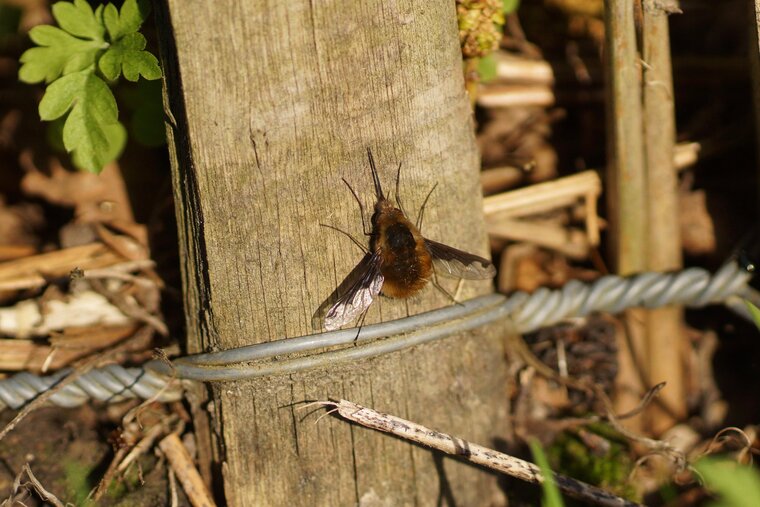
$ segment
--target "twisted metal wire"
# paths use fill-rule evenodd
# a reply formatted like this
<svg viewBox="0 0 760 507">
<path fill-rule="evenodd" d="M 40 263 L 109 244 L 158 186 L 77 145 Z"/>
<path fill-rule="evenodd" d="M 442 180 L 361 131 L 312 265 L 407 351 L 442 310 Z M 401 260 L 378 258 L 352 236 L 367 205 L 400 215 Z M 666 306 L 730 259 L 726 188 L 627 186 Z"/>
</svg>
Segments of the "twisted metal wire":
<svg viewBox="0 0 760 507">
<path fill-rule="evenodd" d="M 154 399 L 162 402 L 179 400 L 183 394 L 178 382 L 170 382 L 170 378 L 143 367 L 126 368 L 119 365 L 109 365 L 102 368 L 89 371 L 50 397 L 50 402 L 60 407 L 73 407 L 81 405 L 91 398 L 103 402 L 116 402 L 131 398 Z M 42 393 L 50 389 L 70 373 L 71 369 L 63 369 L 50 376 L 39 376 L 26 372 L 20 373 L 0 382 L 0 410 L 7 408 L 18 409 Z"/>
<path fill-rule="evenodd" d="M 760 295 L 747 285 L 751 275 L 734 262 L 729 262 L 713 275 L 698 267 L 674 273 L 645 273 L 631 277 L 605 276 L 589 284 L 571 280 L 559 291 L 542 288 L 532 293 L 518 292 L 508 297 L 496 294 L 475 298 L 463 303 L 388 322 L 365 326 L 357 337 L 355 329 L 340 330 L 258 344 L 234 349 L 179 358 L 172 363 L 152 361 L 134 369 L 113 365 L 88 372 L 53 395 L 50 402 L 62 406 L 76 406 L 91 398 L 103 401 L 116 401 L 132 397 L 155 398 L 160 401 L 177 400 L 183 395 L 177 381 L 167 385 L 172 378 L 206 381 L 226 381 L 297 372 L 377 356 L 473 329 L 494 322 L 503 322 L 509 332 L 526 333 L 574 317 L 582 317 L 594 312 L 616 313 L 631 307 L 654 308 L 669 305 L 697 307 L 722 302 L 747 318 L 748 314 L 739 297 L 760 302 Z M 0 410 L 6 407 L 17 408 L 53 386 L 68 374 L 66 369 L 42 378 L 29 373 L 21 373 L 0 382 Z"/>
</svg>

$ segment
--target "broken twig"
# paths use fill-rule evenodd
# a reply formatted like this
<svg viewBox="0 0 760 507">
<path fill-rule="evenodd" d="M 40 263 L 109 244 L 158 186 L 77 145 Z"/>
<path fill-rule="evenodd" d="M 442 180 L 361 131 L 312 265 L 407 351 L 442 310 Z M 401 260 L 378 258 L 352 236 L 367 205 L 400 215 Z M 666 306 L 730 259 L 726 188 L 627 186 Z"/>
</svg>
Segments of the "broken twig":
<svg viewBox="0 0 760 507">
<path fill-rule="evenodd" d="M 320 405 L 334 407 L 342 418 L 352 421 L 366 427 L 395 435 L 461 458 L 465 460 L 500 472 L 520 480 L 534 484 L 540 484 L 545 480 L 539 468 L 531 463 L 464 440 L 391 415 L 381 413 L 345 400 L 316 402 Z M 554 474 L 554 480 L 561 491 L 568 496 L 596 505 L 607 506 L 634 506 L 639 505 L 596 487 L 559 474 Z"/>
</svg>

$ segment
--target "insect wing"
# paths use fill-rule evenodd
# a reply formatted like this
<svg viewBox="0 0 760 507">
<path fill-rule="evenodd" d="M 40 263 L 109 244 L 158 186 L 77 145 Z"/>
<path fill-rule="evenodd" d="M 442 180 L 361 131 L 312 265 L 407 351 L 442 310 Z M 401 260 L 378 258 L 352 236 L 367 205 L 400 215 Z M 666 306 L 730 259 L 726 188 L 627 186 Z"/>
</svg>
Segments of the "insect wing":
<svg viewBox="0 0 760 507">
<path fill-rule="evenodd" d="M 341 285 L 342 286 L 347 282 L 354 281 L 329 309 L 324 317 L 324 328 L 329 331 L 337 329 L 353 321 L 365 312 L 380 292 L 383 284 L 384 278 L 380 271 L 380 257 L 374 253 L 367 253 L 347 277 Z"/>
<path fill-rule="evenodd" d="M 433 260 L 434 267 L 438 273 L 460 278 L 469 279 L 487 279 L 493 277 L 496 271 L 494 265 L 489 261 L 479 256 L 462 251 L 444 244 L 427 239 L 425 239 L 425 244 Z"/>
</svg>

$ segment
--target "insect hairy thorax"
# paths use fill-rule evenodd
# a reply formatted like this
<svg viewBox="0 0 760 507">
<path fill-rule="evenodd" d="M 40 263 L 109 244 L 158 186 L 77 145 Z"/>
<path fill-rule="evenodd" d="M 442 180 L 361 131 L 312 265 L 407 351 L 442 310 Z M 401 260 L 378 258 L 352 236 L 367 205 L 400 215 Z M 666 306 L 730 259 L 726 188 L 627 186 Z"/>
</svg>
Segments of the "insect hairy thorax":
<svg viewBox="0 0 760 507">
<path fill-rule="evenodd" d="M 432 273 L 432 260 L 429 252 L 425 245 L 423 237 L 415 225 L 408 220 L 400 209 L 396 208 L 386 199 L 380 199 L 376 205 L 372 220 L 373 230 L 370 248 L 380 257 L 380 270 L 385 279 L 381 294 L 395 298 L 403 298 L 412 296 L 424 288 Z"/>
</svg>

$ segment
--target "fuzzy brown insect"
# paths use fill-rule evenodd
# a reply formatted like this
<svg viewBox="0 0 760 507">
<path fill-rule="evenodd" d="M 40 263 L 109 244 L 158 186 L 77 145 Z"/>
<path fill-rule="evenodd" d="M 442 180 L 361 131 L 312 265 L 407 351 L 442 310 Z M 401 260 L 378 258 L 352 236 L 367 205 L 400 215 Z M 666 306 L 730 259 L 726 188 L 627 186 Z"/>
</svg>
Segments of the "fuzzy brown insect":
<svg viewBox="0 0 760 507">
<path fill-rule="evenodd" d="M 359 203 L 365 234 L 370 237 L 368 251 L 352 237 L 353 241 L 367 253 L 346 278 L 338 289 L 341 294 L 325 314 L 324 327 L 328 330 L 338 329 L 365 314 L 372 302 L 381 293 L 390 298 L 407 298 L 419 293 L 436 274 L 468 279 L 486 279 L 494 276 L 495 268 L 491 262 L 483 258 L 425 238 L 421 235 L 420 228 L 425 206 L 435 187 L 428 194 L 421 208 L 416 224 L 412 223 L 403 212 L 399 197 L 400 164 L 396 182 L 396 206 L 384 195 L 372 154 L 369 147 L 367 151 L 377 200 L 371 220 L 371 230 L 367 231 L 364 219 L 364 209 L 360 199 L 347 182 L 343 180 Z"/>
</svg>

